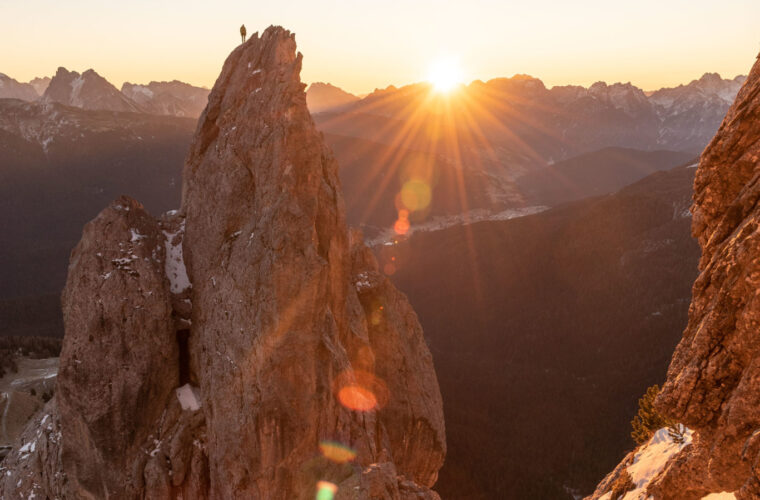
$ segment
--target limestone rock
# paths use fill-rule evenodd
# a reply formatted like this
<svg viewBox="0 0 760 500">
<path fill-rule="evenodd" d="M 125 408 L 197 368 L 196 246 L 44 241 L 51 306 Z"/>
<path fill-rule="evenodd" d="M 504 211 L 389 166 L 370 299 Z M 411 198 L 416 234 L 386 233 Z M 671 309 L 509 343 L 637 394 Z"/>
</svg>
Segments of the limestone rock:
<svg viewBox="0 0 760 500">
<path fill-rule="evenodd" d="M 45 498 L 58 499 L 65 498 L 65 487 L 67 480 L 61 463 L 61 428 L 55 396 L 48 402 L 40 413 L 30 421 L 21 437 L 21 446 L 3 460 L 0 470 L 0 498 Z"/>
<path fill-rule="evenodd" d="M 274 26 L 235 49 L 226 62 L 202 116 L 185 166 L 182 209 L 155 220 L 135 201 L 122 196 L 85 227 L 81 242 L 73 252 L 63 299 L 65 334 L 51 433 L 37 435 L 42 421 L 33 422 L 24 434 L 45 443 L 30 469 L 20 448 L 10 454 L 8 476 L 0 482 L 0 493 L 72 498 L 202 498 L 312 499 L 318 487 L 334 488 L 339 498 L 438 499 L 432 489 L 446 452 L 441 398 L 432 362 L 417 318 L 405 297 L 378 272 L 373 254 L 363 245 L 361 235 L 347 230 L 336 162 L 312 123 L 300 78 L 301 54 L 296 54 L 293 34 Z"/>
<path fill-rule="evenodd" d="M 432 363 L 418 323 L 405 298 L 386 282 L 363 301 L 357 290 L 336 163 L 310 118 L 300 78 L 301 54 L 296 54 L 294 36 L 280 28 L 269 28 L 260 39 L 257 35 L 231 53 L 211 94 L 185 167 L 182 210 L 186 217 L 185 249 L 192 290 L 191 352 L 196 358 L 208 428 L 211 496 L 229 498 L 310 498 L 314 493 L 309 474 L 320 472 L 304 466 L 322 440 L 336 440 L 357 449 L 359 465 L 394 460 L 399 473 L 426 487 L 433 486 L 446 451 L 440 395 Z M 386 407 L 378 411 L 356 412 L 338 403 L 336 382 L 357 370 L 377 378 L 388 390 Z M 370 326 L 374 308 L 384 307 L 377 326 Z"/>
<path fill-rule="evenodd" d="M 61 356 L 57 395 L 63 435 L 62 460 L 74 493 L 86 492 L 100 498 L 119 496 L 126 499 L 139 489 L 140 478 L 133 476 L 133 460 L 138 455 L 164 408 L 167 398 L 177 384 L 177 348 L 171 316 L 168 285 L 164 269 L 164 237 L 153 218 L 134 200 L 122 196 L 85 227 L 82 239 L 72 253 L 68 279 L 62 296 L 66 334 Z"/>
</svg>

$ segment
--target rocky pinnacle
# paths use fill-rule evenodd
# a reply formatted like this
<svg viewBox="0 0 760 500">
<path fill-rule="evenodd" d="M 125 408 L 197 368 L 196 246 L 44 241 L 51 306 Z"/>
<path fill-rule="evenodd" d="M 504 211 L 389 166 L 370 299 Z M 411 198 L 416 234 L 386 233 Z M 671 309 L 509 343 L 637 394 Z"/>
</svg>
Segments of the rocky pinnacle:
<svg viewBox="0 0 760 500">
<path fill-rule="evenodd" d="M 407 300 L 381 273 L 359 233 L 347 229 L 336 163 L 307 111 L 294 35 L 279 27 L 269 27 L 261 36 L 255 35 L 231 52 L 209 97 L 184 167 L 182 208 L 155 221 L 136 201 L 123 196 L 89 224 L 72 256 L 64 298 L 65 334 L 57 395 L 25 430 L 22 446 L 5 458 L 7 473 L 0 480 L 3 497 L 98 498 L 139 498 L 312 499 L 321 490 L 321 498 L 438 499 L 432 489 L 446 452 L 441 398 L 431 356 L 416 316 Z"/>
</svg>

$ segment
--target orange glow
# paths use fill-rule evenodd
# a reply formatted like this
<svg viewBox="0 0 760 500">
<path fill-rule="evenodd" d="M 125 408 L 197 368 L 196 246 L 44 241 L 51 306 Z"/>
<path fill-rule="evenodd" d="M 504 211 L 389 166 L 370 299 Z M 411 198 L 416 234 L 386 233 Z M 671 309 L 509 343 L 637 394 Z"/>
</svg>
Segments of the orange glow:
<svg viewBox="0 0 760 500">
<path fill-rule="evenodd" d="M 436 91 L 442 93 L 447 93 L 453 90 L 457 85 L 461 84 L 463 79 L 461 70 L 457 61 L 449 57 L 443 57 L 434 61 L 429 68 L 427 78 L 433 85 Z"/>
<path fill-rule="evenodd" d="M 325 457 L 334 462 L 340 464 L 348 462 L 352 460 L 356 457 L 356 452 L 352 449 L 338 442 L 332 441 L 322 441 L 319 445 L 320 450 Z"/>
<path fill-rule="evenodd" d="M 429 184 L 423 180 L 419 179 L 413 179 L 406 182 L 402 187 L 400 195 L 401 201 L 406 209 L 411 212 L 416 211 L 423 210 L 429 206 L 432 198 L 432 192 Z"/>
<path fill-rule="evenodd" d="M 369 372 L 358 370 L 347 370 L 339 375 L 334 381 L 334 387 L 337 393 L 337 398 L 344 407 L 354 411 L 365 412 L 371 411 L 382 408 L 387 402 L 389 395 L 387 387 L 383 381 Z"/>
<path fill-rule="evenodd" d="M 395 222 L 394 227 L 394 231 L 398 234 L 402 235 L 407 233 L 410 227 L 410 222 L 406 219 L 402 219 L 400 218 Z"/>
<path fill-rule="evenodd" d="M 390 276 L 391 275 L 395 274 L 396 270 L 396 266 L 391 263 L 388 263 L 384 265 L 383 270 L 385 274 Z"/>
<path fill-rule="evenodd" d="M 338 398 L 343 406 L 356 411 L 369 411 L 374 409 L 377 405 L 377 399 L 371 391 L 358 385 L 349 385 L 339 390 Z"/>
</svg>

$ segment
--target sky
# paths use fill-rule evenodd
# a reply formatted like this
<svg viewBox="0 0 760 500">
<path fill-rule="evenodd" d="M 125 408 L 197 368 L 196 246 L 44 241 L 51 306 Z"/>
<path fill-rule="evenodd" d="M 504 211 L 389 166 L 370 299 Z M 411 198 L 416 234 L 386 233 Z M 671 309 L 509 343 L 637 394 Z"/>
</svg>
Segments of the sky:
<svg viewBox="0 0 760 500">
<path fill-rule="evenodd" d="M 175 79 L 211 88 L 228 53 L 240 42 L 239 27 L 244 22 L 250 34 L 277 23 L 295 32 L 299 49 L 304 55 L 302 78 L 305 82 L 327 81 L 359 95 L 393 84 L 397 86 L 424 80 L 433 61 L 443 58 L 457 61 L 465 83 L 525 73 L 542 79 L 547 86 L 571 84 L 587 86 L 597 81 L 632 83 L 646 90 L 687 83 L 707 72 L 717 72 L 726 78 L 748 73 L 760 49 L 760 0 L 641 0 L 626 3 L 609 0 L 470 0 L 466 1 L 430 0 L 227 0 L 209 1 L 189 0 L 0 0 L 0 71 L 22 82 L 37 76 L 52 76 L 59 65 L 79 72 L 92 68 L 119 87 L 126 81 L 137 83 Z"/>
</svg>

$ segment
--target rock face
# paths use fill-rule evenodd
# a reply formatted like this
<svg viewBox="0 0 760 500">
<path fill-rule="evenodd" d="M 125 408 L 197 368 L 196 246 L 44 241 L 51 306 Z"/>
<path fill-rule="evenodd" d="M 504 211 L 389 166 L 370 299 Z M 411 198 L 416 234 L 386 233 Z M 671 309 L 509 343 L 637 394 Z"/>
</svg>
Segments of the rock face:
<svg viewBox="0 0 760 500">
<path fill-rule="evenodd" d="M 47 77 L 37 77 L 31 80 L 29 83 L 32 86 L 39 96 L 42 96 L 49 85 L 52 78 L 45 76 Z"/>
<path fill-rule="evenodd" d="M 672 359 L 666 382 L 656 402 L 657 410 L 696 431 L 693 442 L 671 458 L 648 486 L 648 492 L 656 499 L 698 499 L 712 492 L 731 492 L 739 499 L 760 498 L 760 389 L 760 337 L 760 204 L 760 63 L 756 63 L 715 137 L 702 155 L 695 181 L 692 229 L 702 248 L 701 273 L 694 285 L 688 325 Z M 596 497 L 605 492 L 597 490 Z"/>
<path fill-rule="evenodd" d="M 90 110 L 126 111 L 139 112 L 138 106 L 104 78 L 94 71 L 90 69 L 81 74 L 75 71 L 69 71 L 60 66 L 55 75 L 49 83 L 42 97 L 44 102 L 57 102 L 69 106 Z"/>
<path fill-rule="evenodd" d="M 315 129 L 306 106 L 303 84 L 298 80 L 302 62 L 291 33 L 273 28 L 232 52 L 211 94 L 185 167 L 182 210 L 186 214 L 185 255 L 193 287 L 192 350 L 208 419 L 212 495 L 221 498 L 293 498 L 285 492 L 301 491 L 304 499 L 314 492 L 296 487 L 312 480 L 303 463 L 321 440 L 337 440 L 356 448 L 360 464 L 394 461 L 399 473 L 423 486 L 432 486 L 445 453 L 440 397 L 430 355 L 422 340 L 421 329 L 407 302 L 380 276 L 359 239 L 350 246 L 335 160 Z M 351 374 L 355 368 L 388 385 L 387 407 L 369 415 L 343 408 L 335 397 L 336 379 Z M 251 458 L 252 448 L 262 452 Z"/>
<path fill-rule="evenodd" d="M 119 492 L 130 498 L 138 491 L 141 480 L 131 462 L 140 452 L 178 381 L 178 352 L 172 320 L 168 285 L 164 269 L 164 236 L 153 218 L 136 202 L 125 197 L 116 201 L 85 227 L 82 239 L 72 253 L 69 276 L 63 294 L 64 323 L 68 334 L 61 353 L 58 402 L 63 439 L 62 462 L 71 490 L 78 497 L 84 497 L 86 492 L 98 498 L 106 498 Z"/>
<path fill-rule="evenodd" d="M 66 327 L 57 395 L 46 410 L 51 422 L 36 419 L 22 437 L 31 444 L 8 455 L 9 472 L 0 484 L 2 495 L 80 498 L 313 498 L 319 488 L 337 492 L 335 498 L 438 498 L 432 490 L 446 450 L 441 398 L 431 358 L 416 316 L 405 297 L 386 280 L 358 233 L 348 233 L 335 160 L 311 121 L 300 80 L 301 54 L 296 54 L 294 35 L 274 26 L 235 49 L 228 58 L 201 118 L 185 167 L 181 210 L 156 221 L 136 202 L 123 196 L 88 224 L 72 257 L 63 300 Z"/>
<path fill-rule="evenodd" d="M 0 98 L 12 98 L 27 101 L 33 101 L 38 99 L 39 97 L 34 87 L 28 83 L 22 83 L 0 72 Z"/>
</svg>

